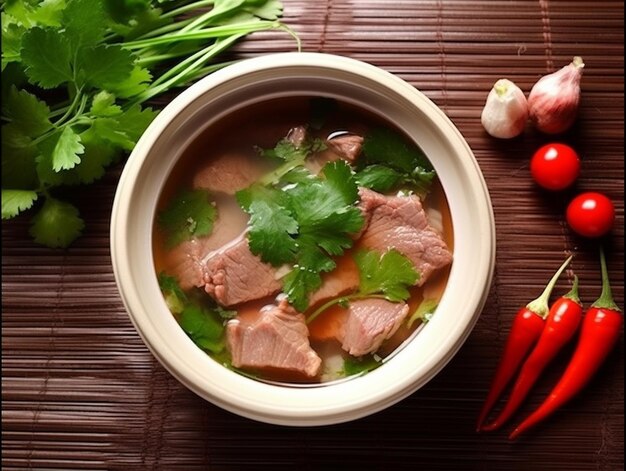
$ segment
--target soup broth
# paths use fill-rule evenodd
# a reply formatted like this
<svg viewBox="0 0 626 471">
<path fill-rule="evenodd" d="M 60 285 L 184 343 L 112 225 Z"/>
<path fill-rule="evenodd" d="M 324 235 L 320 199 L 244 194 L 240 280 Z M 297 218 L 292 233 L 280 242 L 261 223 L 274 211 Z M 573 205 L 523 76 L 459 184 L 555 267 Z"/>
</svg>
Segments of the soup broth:
<svg viewBox="0 0 626 471">
<path fill-rule="evenodd" d="M 444 192 L 422 150 L 389 123 L 353 105 L 316 97 L 292 97 L 259 103 L 232 114 L 202 131 L 184 152 L 169 177 L 159 199 L 153 234 L 154 264 L 166 303 L 182 328 L 197 345 L 222 365 L 259 380 L 316 384 L 364 373 L 377 367 L 433 315 L 447 283 L 453 248 L 451 217 Z"/>
</svg>

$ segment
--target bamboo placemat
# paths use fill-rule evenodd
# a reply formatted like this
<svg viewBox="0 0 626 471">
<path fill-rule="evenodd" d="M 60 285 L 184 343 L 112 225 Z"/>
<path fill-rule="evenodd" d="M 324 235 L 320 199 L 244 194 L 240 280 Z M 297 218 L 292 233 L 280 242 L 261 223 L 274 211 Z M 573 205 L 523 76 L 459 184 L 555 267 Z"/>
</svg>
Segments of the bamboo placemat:
<svg viewBox="0 0 626 471">
<path fill-rule="evenodd" d="M 623 3 L 618 1 L 334 0 L 285 0 L 285 20 L 303 39 L 303 49 L 344 55 L 370 62 L 400 76 L 426 94 L 446 112 L 467 139 L 481 165 L 493 200 L 497 229 L 497 270 L 488 302 L 473 333 L 453 361 L 425 387 L 392 408 L 356 422 L 321 428 L 292 429 L 257 423 L 223 411 L 187 391 L 156 362 L 133 329 L 118 296 L 110 263 L 108 230 L 112 202 L 121 167 L 111 169 L 100 183 L 78 191 L 74 198 L 87 222 L 86 234 L 68 251 L 50 250 L 34 245 L 28 236 L 28 219 L 22 218 L 2 224 L 2 328 L 2 469 L 214 469 L 338 469 L 349 464 L 353 469 L 500 470 L 623 470 L 624 431 L 623 338 L 586 390 L 544 425 L 517 443 L 509 443 L 504 432 L 476 435 L 473 425 L 516 310 L 538 294 L 543 284 L 568 253 L 577 254 L 571 266 L 581 280 L 583 301 L 589 305 L 600 293 L 596 245 L 572 236 L 561 215 L 568 198 L 576 191 L 602 189 L 617 203 L 617 224 L 607 244 L 615 300 L 623 306 L 623 215 L 624 155 Z M 585 59 L 581 111 L 577 125 L 561 139 L 575 146 L 583 158 L 582 178 L 573 192 L 555 197 L 537 190 L 530 180 L 528 158 L 547 138 L 531 131 L 508 143 L 487 137 L 478 120 L 487 92 L 498 77 L 509 77 L 527 92 L 541 75 L 567 64 L 575 54 Z M 281 33 L 258 33 L 238 45 L 234 58 L 294 50 L 293 41 Z M 516 421 L 538 406 L 562 372 L 571 351 L 571 346 L 545 373 Z M 572 276 L 572 271 L 556 288 L 563 294 Z"/>
</svg>

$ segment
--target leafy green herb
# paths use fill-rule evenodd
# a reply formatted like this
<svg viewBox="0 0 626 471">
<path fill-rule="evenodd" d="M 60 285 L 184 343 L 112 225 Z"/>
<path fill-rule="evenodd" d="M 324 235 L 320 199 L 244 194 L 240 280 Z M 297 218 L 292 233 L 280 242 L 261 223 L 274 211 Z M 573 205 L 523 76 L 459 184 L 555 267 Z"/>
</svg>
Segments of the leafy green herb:
<svg viewBox="0 0 626 471">
<path fill-rule="evenodd" d="M 84 227 L 84 222 L 79 216 L 78 210 L 71 204 L 48 197 L 40 210 L 32 219 L 32 223 L 29 232 L 36 242 L 54 248 L 61 247 L 65 247 L 79 235 Z M 58 231 L 58 227 L 65 228 L 62 232 Z"/>
<path fill-rule="evenodd" d="M 179 324 L 194 342 L 203 349 L 214 353 L 218 353 L 224 349 L 224 341 L 223 337 L 224 331 L 224 324 L 220 317 L 216 312 L 197 305 L 189 305 L 184 307 L 180 315 Z"/>
<path fill-rule="evenodd" d="M 292 236 L 298 232 L 298 223 L 285 208 L 265 201 L 254 201 L 248 208 L 251 215 L 249 224 L 250 230 L 248 235 L 249 245 L 252 253 L 261 254 L 262 260 L 275 266 L 292 261 L 297 250 L 297 245 L 295 240 Z"/>
<path fill-rule="evenodd" d="M 214 62 L 214 58 L 250 32 L 274 29 L 285 30 L 297 40 L 294 33 L 277 20 L 282 15 L 282 3 L 275 0 L 203 0 L 168 2 L 160 0 L 119 1 L 69 0 L 11 0 L 2 4 L 2 190 L 34 191 L 37 196 L 2 213 L 7 219 L 37 203 L 38 210 L 49 212 L 32 221 L 31 233 L 37 242 L 56 247 L 68 246 L 82 232 L 78 210 L 67 202 L 62 206 L 65 217 L 49 217 L 52 208 L 58 213 L 59 203 L 54 194 L 57 187 L 90 183 L 103 176 L 107 167 L 131 150 L 156 113 L 143 105 L 148 100 L 172 88 L 186 85 L 231 62 Z M 71 213 L 73 224 L 62 225 Z M 16 192 L 9 201 L 16 202 Z"/>
<path fill-rule="evenodd" d="M 316 138 L 308 138 L 307 136 L 301 145 L 297 146 L 290 140 L 286 138 L 281 139 L 273 149 L 259 149 L 259 153 L 264 157 L 276 160 L 284 163 L 275 170 L 269 173 L 260 180 L 260 183 L 266 185 L 275 184 L 282 180 L 287 175 L 292 174 L 293 171 L 300 172 L 300 176 L 303 176 L 300 169 L 310 155 L 320 152 L 326 149 L 326 144 L 322 139 Z"/>
<path fill-rule="evenodd" d="M 393 168 L 378 164 L 374 164 L 366 167 L 355 175 L 355 179 L 359 185 L 373 190 L 379 192 L 386 192 L 391 190 L 396 187 L 399 183 L 403 181 L 403 174 Z"/>
<path fill-rule="evenodd" d="M 438 305 L 439 301 L 435 299 L 424 299 L 420 304 L 416 310 L 409 318 L 407 322 L 408 327 L 411 327 L 414 322 L 418 320 L 424 323 L 429 322 L 433 315 Z"/>
<path fill-rule="evenodd" d="M 367 355 L 360 357 L 348 357 L 344 360 L 343 369 L 343 376 L 349 376 L 366 373 L 375 369 L 382 364 L 381 360 L 373 355 Z"/>
<path fill-rule="evenodd" d="M 388 129 L 382 128 L 373 130 L 364 138 L 363 149 L 364 158 L 356 178 L 360 185 L 379 191 L 385 192 L 403 186 L 408 186 L 417 192 L 423 194 L 427 193 L 436 174 L 431 164 L 421 150 L 415 146 L 409 146 L 401 136 Z"/>
<path fill-rule="evenodd" d="M 174 198 L 171 201 L 167 207 L 159 214 L 158 219 L 159 225 L 165 232 L 167 236 L 167 242 L 169 246 L 175 246 L 186 240 L 196 237 L 209 235 L 212 231 L 214 222 L 217 216 L 217 210 L 210 200 L 210 195 L 206 190 L 200 189 L 184 190 Z"/>
<path fill-rule="evenodd" d="M 35 191 L 23 190 L 2 190 L 2 219 L 8 219 L 31 207 L 38 197 L 37 193 Z"/>
<path fill-rule="evenodd" d="M 243 209 L 250 213 L 249 238 L 251 251 L 275 266 L 292 262 L 296 267 L 283 279 L 285 292 L 296 309 L 303 311 L 307 308 L 309 294 L 321 285 L 320 273 L 333 270 L 336 265 L 331 257 L 340 255 L 354 243 L 350 235 L 359 231 L 363 223 L 363 215 L 354 205 L 358 197 L 357 187 L 348 164 L 342 160 L 325 164 L 320 176 L 301 179 L 296 185 L 288 185 L 282 188 L 270 188 L 256 185 L 238 193 L 237 197 Z"/>
<path fill-rule="evenodd" d="M 407 300 L 410 296 L 409 287 L 415 285 L 419 279 L 419 275 L 410 260 L 395 249 L 392 249 L 381 255 L 378 251 L 368 251 L 360 250 L 355 255 L 355 259 L 359 272 L 359 287 L 356 293 L 331 299 L 319 307 L 307 317 L 307 323 L 311 322 L 330 307 L 338 304 L 345 307 L 353 300 L 373 297 L 386 299 L 392 302 L 399 302 Z"/>
<path fill-rule="evenodd" d="M 159 286 L 164 296 L 164 298 L 169 309 L 173 314 L 180 314 L 183 310 L 188 300 L 186 295 L 179 285 L 175 277 L 170 276 L 163 272 L 158 275 L 158 280 Z"/>
<path fill-rule="evenodd" d="M 224 341 L 225 321 L 236 316 L 236 311 L 226 310 L 216 305 L 212 306 L 208 305 L 205 298 L 186 294 L 180 287 L 175 277 L 170 276 L 165 273 L 159 273 L 158 278 L 159 286 L 169 309 L 172 313 L 178 315 L 178 322 L 183 329 L 196 344 L 201 348 L 219 356 L 222 358 L 224 353 Z M 224 362 L 228 359 L 224 357 Z"/>
<path fill-rule="evenodd" d="M 419 275 L 410 260 L 395 249 L 391 249 L 381 256 L 377 251 L 360 251 L 355 254 L 355 261 L 359 270 L 360 278 L 359 293 L 363 295 L 382 293 L 390 301 L 396 302 L 406 300 L 411 295 L 406 287 L 413 286 L 419 279 Z"/>
</svg>

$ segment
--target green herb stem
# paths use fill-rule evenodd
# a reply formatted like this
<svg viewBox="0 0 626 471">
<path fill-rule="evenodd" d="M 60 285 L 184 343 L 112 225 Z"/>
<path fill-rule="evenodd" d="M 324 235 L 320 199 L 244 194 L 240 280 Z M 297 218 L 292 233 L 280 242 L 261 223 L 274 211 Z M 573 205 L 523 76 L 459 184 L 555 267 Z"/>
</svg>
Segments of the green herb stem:
<svg viewBox="0 0 626 471">
<path fill-rule="evenodd" d="M 196 76 L 199 68 L 211 58 L 227 48 L 233 43 L 247 34 L 242 33 L 221 40 L 191 56 L 172 68 L 156 80 L 149 89 L 138 95 L 129 103 L 129 107 L 143 102 L 167 90 L 171 87 L 178 85 L 183 81 L 187 81 L 192 77 Z"/>
<path fill-rule="evenodd" d="M 82 95 L 81 90 L 78 90 L 72 100 L 70 104 L 63 115 L 55 122 L 52 124 L 56 127 L 60 126 L 64 122 L 66 121 L 73 112 L 75 107 L 76 107 L 80 100 L 82 100 L 87 97 Z"/>
<path fill-rule="evenodd" d="M 198 16 L 190 23 L 181 29 L 181 32 L 185 32 L 201 26 L 205 25 L 213 19 L 219 16 L 235 10 L 240 7 L 244 0 L 236 0 L 229 3 L 227 2 L 222 2 L 216 7 L 203 14 Z"/>
<path fill-rule="evenodd" d="M 233 25 L 219 26 L 182 33 L 167 34 L 159 37 L 127 42 L 118 44 L 128 50 L 139 50 L 158 45 L 167 44 L 171 44 L 178 41 L 196 40 L 222 38 L 238 34 L 245 34 L 280 27 L 280 22 L 276 21 L 252 21 Z"/>
<path fill-rule="evenodd" d="M 215 0 L 200 0 L 168 11 L 163 13 L 161 16 L 163 18 L 172 18 L 180 15 L 187 12 L 206 7 L 211 6 L 215 3 Z"/>
</svg>

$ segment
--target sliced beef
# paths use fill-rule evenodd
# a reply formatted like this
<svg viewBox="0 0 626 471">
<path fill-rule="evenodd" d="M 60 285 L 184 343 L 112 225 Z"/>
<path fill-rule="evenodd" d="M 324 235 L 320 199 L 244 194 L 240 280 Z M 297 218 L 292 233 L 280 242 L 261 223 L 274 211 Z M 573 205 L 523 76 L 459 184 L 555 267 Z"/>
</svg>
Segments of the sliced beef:
<svg viewBox="0 0 626 471">
<path fill-rule="evenodd" d="M 241 153 L 227 153 L 213 159 L 194 176 L 193 181 L 193 187 L 207 189 L 214 192 L 221 192 L 232 195 L 238 191 L 247 187 L 254 182 L 267 170 L 262 160 L 253 156 Z"/>
<path fill-rule="evenodd" d="M 216 197 L 216 204 L 218 212 L 213 231 L 210 235 L 186 241 L 169 250 L 164 256 L 163 262 L 164 270 L 177 278 L 182 289 L 186 290 L 193 287 L 204 287 L 203 272 L 207 255 L 218 249 L 242 234 L 247 224 L 248 216 L 238 205 L 232 197 Z"/>
<path fill-rule="evenodd" d="M 410 307 L 404 303 L 393 303 L 383 299 L 371 298 L 351 302 L 348 309 L 349 313 L 339 339 L 342 344 L 342 348 L 353 356 L 360 356 L 375 352 L 380 347 L 384 340 L 389 339 L 397 330 L 408 313 Z"/>
<path fill-rule="evenodd" d="M 361 152 L 363 143 L 363 137 L 355 134 L 343 134 L 336 137 L 334 137 L 326 141 L 329 148 L 342 158 L 352 163 L 358 158 Z"/>
<path fill-rule="evenodd" d="M 251 253 L 245 233 L 232 242 L 206 257 L 204 271 L 205 290 L 210 295 L 220 304 L 224 306 L 230 306 L 244 302 L 269 296 L 281 290 L 281 284 L 278 279 L 276 269 L 269 264 L 264 263 L 259 257 Z"/>
<path fill-rule="evenodd" d="M 309 302 L 309 307 L 326 300 L 355 291 L 359 285 L 359 274 L 358 269 L 353 259 L 350 255 L 346 255 L 336 260 L 337 266 L 332 272 L 322 274 L 322 285 L 316 292 L 312 293 Z"/>
<path fill-rule="evenodd" d="M 307 130 L 305 126 L 301 125 L 290 129 L 285 138 L 295 146 L 293 147 L 300 148 L 307 139 Z"/>
<path fill-rule="evenodd" d="M 253 323 L 248 325 L 237 319 L 229 321 L 227 325 L 227 340 L 232 359 L 233 366 L 240 368 L 282 370 L 298 373 L 308 377 L 313 377 L 319 374 L 321 359 L 309 344 L 308 333 L 304 316 L 292 309 L 284 299 L 276 306 L 262 310 L 257 320 Z"/>
<path fill-rule="evenodd" d="M 451 263 L 452 255 L 442 237 L 429 223 L 419 198 L 415 196 L 386 196 L 365 188 L 360 188 L 359 193 L 361 200 L 359 205 L 366 218 L 367 226 L 363 232 L 358 246 L 383 252 L 394 248 L 411 260 L 420 274 L 420 278 L 417 284 L 422 285 L 434 271 Z"/>
</svg>

